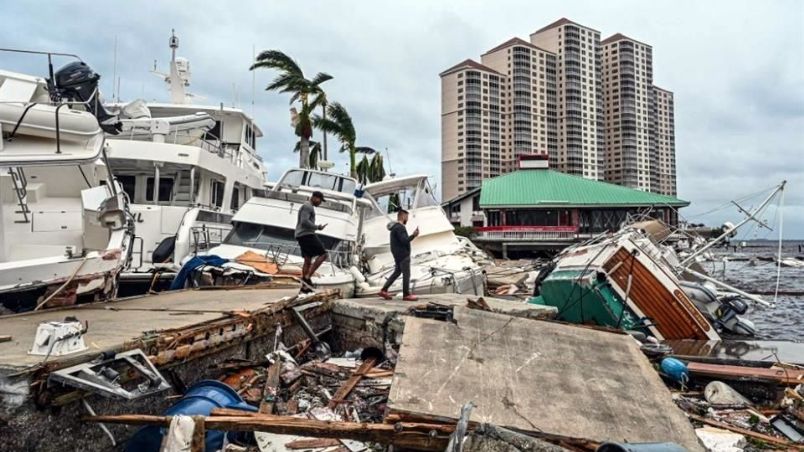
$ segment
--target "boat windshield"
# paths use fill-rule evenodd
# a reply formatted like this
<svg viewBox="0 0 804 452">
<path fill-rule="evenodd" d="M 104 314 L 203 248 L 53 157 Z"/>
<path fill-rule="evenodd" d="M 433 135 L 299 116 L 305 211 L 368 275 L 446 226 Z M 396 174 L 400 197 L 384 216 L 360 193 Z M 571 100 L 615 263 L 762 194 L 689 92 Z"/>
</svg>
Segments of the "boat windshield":
<svg viewBox="0 0 804 452">
<path fill-rule="evenodd" d="M 305 186 L 313 188 L 321 189 L 350 194 L 354 193 L 356 186 L 356 180 L 339 175 L 307 170 L 289 170 L 284 176 L 277 185 L 281 187 L 283 186 L 296 187 Z"/>
<path fill-rule="evenodd" d="M 268 251 L 275 251 L 300 256 L 301 254 L 298 244 L 294 237 L 294 230 L 287 228 L 243 222 L 234 222 L 234 226 L 224 241 L 224 244 L 243 246 L 261 249 Z M 327 250 L 332 250 L 337 247 L 340 241 L 339 239 L 321 234 L 317 234 L 322 243 Z"/>
<path fill-rule="evenodd" d="M 435 206 L 439 205 L 428 182 L 425 179 L 416 185 L 401 186 L 398 189 L 385 191 L 370 196 L 373 200 L 374 207 L 370 215 L 372 217 L 393 213 L 401 209 L 410 210 L 431 206 Z"/>
</svg>

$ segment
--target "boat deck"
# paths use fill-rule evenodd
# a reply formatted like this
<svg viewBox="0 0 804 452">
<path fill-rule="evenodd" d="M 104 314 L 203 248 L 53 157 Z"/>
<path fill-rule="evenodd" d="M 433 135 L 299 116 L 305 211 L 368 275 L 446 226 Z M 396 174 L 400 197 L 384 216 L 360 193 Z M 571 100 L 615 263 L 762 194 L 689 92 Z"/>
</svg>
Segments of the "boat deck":
<svg viewBox="0 0 804 452">
<path fill-rule="evenodd" d="M 71 358 L 96 354 L 101 351 L 118 346 L 149 331 L 180 328 L 222 317 L 233 311 L 250 311 L 298 294 L 298 288 L 265 288 L 257 289 L 191 290 L 124 299 L 112 302 L 86 304 L 60 309 L 26 313 L 0 318 L 0 335 L 11 335 L 11 341 L 0 343 L 0 372 L 4 369 L 17 369 L 41 363 L 45 357 L 27 354 L 32 346 L 38 325 L 43 322 L 61 321 L 68 316 L 73 316 L 82 322 L 88 321 L 89 327 L 84 339 L 88 349 L 83 352 L 67 355 Z M 47 361 L 53 361 L 60 358 L 51 356 Z"/>
</svg>

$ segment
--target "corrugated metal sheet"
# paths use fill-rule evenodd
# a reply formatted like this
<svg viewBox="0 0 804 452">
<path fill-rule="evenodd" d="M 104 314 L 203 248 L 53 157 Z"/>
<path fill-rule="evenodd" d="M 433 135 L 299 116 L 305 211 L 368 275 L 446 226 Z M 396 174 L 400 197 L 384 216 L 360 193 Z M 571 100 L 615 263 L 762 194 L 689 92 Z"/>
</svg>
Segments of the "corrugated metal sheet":
<svg viewBox="0 0 804 452">
<path fill-rule="evenodd" d="M 664 205 L 679 207 L 689 205 L 689 202 L 673 197 L 633 189 L 600 181 L 592 180 L 547 169 L 530 169 L 517 171 L 483 181 L 480 199 L 480 207 L 511 206 L 608 206 L 618 207 Z"/>
</svg>

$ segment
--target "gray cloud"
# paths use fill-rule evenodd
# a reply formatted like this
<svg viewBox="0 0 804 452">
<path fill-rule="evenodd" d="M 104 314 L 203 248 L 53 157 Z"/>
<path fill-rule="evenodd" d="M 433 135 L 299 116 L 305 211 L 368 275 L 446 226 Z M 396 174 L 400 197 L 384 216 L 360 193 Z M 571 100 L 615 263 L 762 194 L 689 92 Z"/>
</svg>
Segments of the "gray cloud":
<svg viewBox="0 0 804 452">
<path fill-rule="evenodd" d="M 360 143 L 389 151 L 394 172 L 440 175 L 440 83 L 437 73 L 466 58 L 473 58 L 512 36 L 526 38 L 534 30 L 564 15 L 601 31 L 604 37 L 618 31 L 653 45 L 655 84 L 675 92 L 679 196 L 694 203 L 681 214 L 692 216 L 787 179 L 785 230 L 788 237 L 804 237 L 804 13 L 804 4 L 794 0 L 768 2 L 734 1 L 551 1 L 533 2 L 464 0 L 455 2 L 397 1 L 220 2 L 198 1 L 101 3 L 75 0 L 17 2 L 0 0 L 6 25 L 0 31 L 0 46 L 77 52 L 104 77 L 102 86 L 108 96 L 112 89 L 114 37 L 118 37 L 118 74 L 123 98 L 167 99 L 163 83 L 148 72 L 156 58 L 164 71 L 169 55 L 166 43 L 172 27 L 181 39 L 180 54 L 190 59 L 194 76 L 192 91 L 207 98 L 204 103 L 234 102 L 251 113 L 252 74 L 247 69 L 255 49 L 281 49 L 296 58 L 307 73 L 328 72 L 336 77 L 326 84 L 330 98 L 343 103 L 355 118 Z M 288 97 L 262 90 L 275 74 L 260 70 L 256 75 L 255 117 L 266 135 L 258 144 L 273 179 L 297 160 L 291 150 L 296 140 L 289 126 Z M 3 55 L 1 68 L 44 74 L 45 66 Z M 730 208 L 692 220 L 716 223 L 740 217 L 735 208 Z M 338 168 L 345 168 L 346 157 L 330 146 Z"/>
</svg>

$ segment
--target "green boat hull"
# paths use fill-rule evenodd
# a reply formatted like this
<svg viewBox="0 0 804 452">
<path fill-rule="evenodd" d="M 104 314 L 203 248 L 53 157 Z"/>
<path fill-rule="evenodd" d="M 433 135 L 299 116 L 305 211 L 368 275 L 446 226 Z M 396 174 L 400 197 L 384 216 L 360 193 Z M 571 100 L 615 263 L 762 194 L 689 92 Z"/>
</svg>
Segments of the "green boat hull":
<svg viewBox="0 0 804 452">
<path fill-rule="evenodd" d="M 551 306 L 558 308 L 557 319 L 571 323 L 603 326 L 628 330 L 635 330 L 650 334 L 641 321 L 628 307 L 605 279 L 598 279 L 594 271 L 588 271 L 584 274 L 581 270 L 558 270 L 553 272 L 540 284 L 540 295 L 529 299 L 529 303 Z"/>
</svg>

